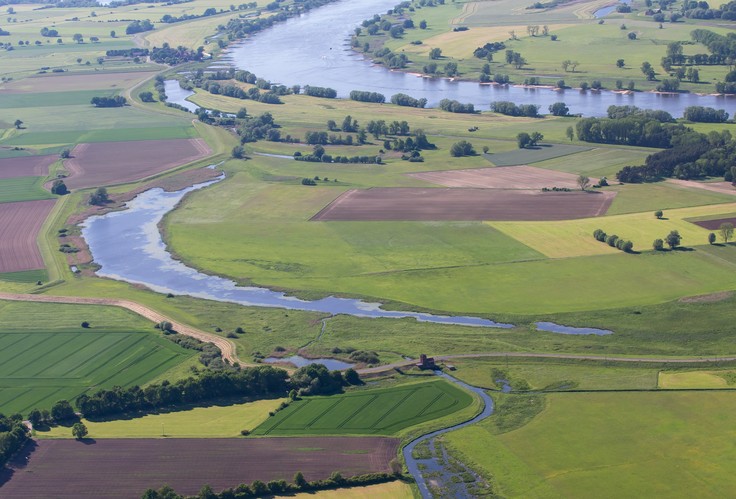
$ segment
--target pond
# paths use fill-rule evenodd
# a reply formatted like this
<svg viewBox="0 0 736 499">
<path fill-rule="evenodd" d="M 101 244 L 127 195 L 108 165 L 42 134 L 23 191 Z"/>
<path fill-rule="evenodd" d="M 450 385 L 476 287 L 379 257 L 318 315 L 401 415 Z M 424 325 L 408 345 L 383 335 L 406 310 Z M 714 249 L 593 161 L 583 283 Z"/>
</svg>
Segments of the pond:
<svg viewBox="0 0 736 499">
<path fill-rule="evenodd" d="M 285 357 L 284 358 L 270 357 L 263 359 L 263 362 L 271 364 L 278 363 L 290 363 L 297 367 L 302 367 L 313 364 L 322 364 L 330 370 L 343 370 L 351 368 L 356 365 L 330 358 L 322 358 L 308 359 L 298 355 L 295 356 Z"/>
<path fill-rule="evenodd" d="M 580 327 L 573 327 L 561 325 L 551 322 L 536 322 L 535 324 L 538 330 L 563 334 L 578 335 L 595 335 L 600 336 L 612 334 L 613 331 L 594 328 Z"/>
<path fill-rule="evenodd" d="M 506 100 L 521 104 L 536 104 L 544 114 L 552 103 L 564 101 L 573 113 L 589 116 L 605 116 L 609 105 L 635 105 L 642 108 L 665 110 L 677 117 L 682 116 L 684 109 L 692 105 L 708 106 L 727 110 L 732 116 L 736 110 L 736 98 L 688 93 L 667 95 L 650 92 L 637 92 L 626 94 L 609 91 L 581 91 L 577 89 L 558 91 L 547 88 L 526 88 L 518 86 L 498 86 L 466 81 L 452 81 L 441 78 L 427 78 L 408 73 L 390 71 L 382 66 L 375 65 L 350 49 L 348 40 L 355 27 L 363 20 L 393 7 L 398 0 L 342 0 L 311 11 L 303 15 L 278 24 L 230 47 L 217 63 L 228 62 L 237 68 L 247 70 L 273 82 L 290 86 L 297 84 L 330 87 L 335 89 L 340 97 L 347 97 L 351 90 L 363 90 L 383 93 L 388 100 L 393 94 L 401 92 L 417 98 L 427 98 L 429 106 L 436 106 L 442 98 L 455 99 L 464 103 L 472 103 L 480 110 L 489 110 L 491 101 Z M 712 91 L 712 86 L 708 85 L 706 91 Z"/>
<path fill-rule="evenodd" d="M 512 324 L 498 323 L 484 318 L 460 316 L 444 316 L 417 312 L 384 310 L 379 303 L 330 296 L 317 300 L 304 300 L 262 287 L 240 286 L 230 279 L 205 274 L 174 259 L 168 251 L 162 239 L 158 225 L 165 215 L 176 207 L 186 194 L 208 186 L 223 179 L 224 175 L 220 179 L 195 185 L 175 192 L 166 192 L 158 188 L 143 192 L 126 205 L 127 209 L 89 218 L 84 223 L 82 232 L 96 263 L 101 266 L 98 275 L 145 286 L 157 292 L 187 295 L 205 299 L 236 303 L 248 306 L 270 307 L 377 318 L 412 318 L 422 322 L 484 327 L 511 328 Z"/>
<path fill-rule="evenodd" d="M 173 103 L 181 106 L 194 113 L 200 106 L 197 105 L 187 100 L 187 98 L 195 94 L 193 91 L 185 89 L 181 87 L 178 80 L 165 80 L 164 83 L 165 92 L 167 97 L 167 102 Z"/>
</svg>

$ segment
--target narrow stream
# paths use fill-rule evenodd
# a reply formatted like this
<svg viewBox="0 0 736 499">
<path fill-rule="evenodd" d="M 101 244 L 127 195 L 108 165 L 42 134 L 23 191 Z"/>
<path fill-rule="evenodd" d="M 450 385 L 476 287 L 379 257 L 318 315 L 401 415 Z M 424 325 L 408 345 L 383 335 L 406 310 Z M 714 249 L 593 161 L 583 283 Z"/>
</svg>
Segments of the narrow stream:
<svg viewBox="0 0 736 499">
<path fill-rule="evenodd" d="M 402 451 L 408 470 L 414 478 L 421 494 L 424 499 L 430 499 L 433 497 L 430 491 L 426 480 L 420 468 L 420 463 L 429 469 L 435 469 L 440 466 L 431 459 L 415 459 L 412 454 L 417 445 L 427 441 L 432 445 L 432 441 L 438 436 L 479 422 L 487 418 L 493 414 L 494 405 L 492 399 L 483 389 L 469 385 L 443 372 L 438 372 L 437 375 L 442 377 L 448 381 L 452 382 L 467 390 L 474 392 L 481 398 L 484 403 L 484 407 L 481 413 L 470 420 L 444 429 L 435 431 L 422 436 L 414 440 L 404 447 Z M 462 491 L 454 491 L 458 497 L 463 497 Z"/>
</svg>

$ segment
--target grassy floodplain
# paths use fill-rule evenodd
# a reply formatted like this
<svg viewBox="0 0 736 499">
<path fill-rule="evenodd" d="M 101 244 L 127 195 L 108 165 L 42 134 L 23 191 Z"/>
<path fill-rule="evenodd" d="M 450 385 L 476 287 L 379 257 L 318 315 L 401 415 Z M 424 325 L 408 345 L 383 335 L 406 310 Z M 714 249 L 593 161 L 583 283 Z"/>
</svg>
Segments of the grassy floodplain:
<svg viewBox="0 0 736 499">
<path fill-rule="evenodd" d="M 582 393 L 545 395 L 546 403 L 541 413 L 521 426 L 507 431 L 499 429 L 497 415 L 473 426 L 448 434 L 446 440 L 453 451 L 492 477 L 496 492 L 507 497 L 595 497 L 648 496 L 691 497 L 724 497 L 736 485 L 728 469 L 735 456 L 730 440 L 734 432 L 729 423 L 736 401 L 732 393 L 696 392 L 644 393 Z M 515 410 L 522 413 L 530 407 L 515 403 Z M 671 473 L 676 468 L 682 473 Z"/>
</svg>

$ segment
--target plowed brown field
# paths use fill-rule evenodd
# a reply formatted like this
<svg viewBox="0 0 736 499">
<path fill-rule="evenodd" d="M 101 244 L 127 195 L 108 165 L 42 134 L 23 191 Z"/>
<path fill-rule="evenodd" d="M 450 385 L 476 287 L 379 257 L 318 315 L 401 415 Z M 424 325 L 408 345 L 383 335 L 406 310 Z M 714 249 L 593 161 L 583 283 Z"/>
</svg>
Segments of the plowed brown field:
<svg viewBox="0 0 736 499">
<path fill-rule="evenodd" d="M 726 218 L 717 219 L 713 220 L 701 221 L 694 222 L 695 224 L 708 230 L 712 230 L 714 231 L 719 229 L 721 225 L 725 223 L 729 223 L 736 226 L 736 217 L 728 217 Z"/>
<path fill-rule="evenodd" d="M 347 191 L 313 217 L 312 221 L 472 221 L 477 220 L 500 221 L 530 221 L 561 220 L 592 217 L 604 214 L 611 205 L 615 192 L 543 192 L 539 191 L 449 188 L 422 189 L 418 188 L 371 188 L 373 189 Z"/>
<path fill-rule="evenodd" d="M 538 189 L 556 187 L 578 189 L 577 181 L 578 175 L 528 166 L 507 166 L 503 167 L 484 168 L 461 170 L 452 170 L 411 173 L 407 175 L 429 182 L 449 187 L 461 187 L 507 189 Z M 595 183 L 598 179 L 590 179 Z"/>
<path fill-rule="evenodd" d="M 296 472 L 301 471 L 308 480 L 328 478 L 333 471 L 340 471 L 344 476 L 389 471 L 389 461 L 397 456 L 399 439 L 374 437 L 350 437 L 288 438 L 231 439 L 109 439 L 81 442 L 73 440 L 42 440 L 12 462 L 10 471 L 0 475 L 0 497 L 20 499 L 137 498 L 148 488 L 159 488 L 166 484 L 185 495 L 196 494 L 204 484 L 209 484 L 216 491 L 257 480 L 266 481 L 281 479 L 292 481 Z"/>
<path fill-rule="evenodd" d="M 0 179 L 19 177 L 36 176 L 47 176 L 49 173 L 49 166 L 59 158 L 55 155 L 44 155 L 42 156 L 28 156 L 0 159 Z"/>
<path fill-rule="evenodd" d="M 64 166 L 71 174 L 64 182 L 70 189 L 103 186 L 130 182 L 142 179 L 150 176 L 205 157 L 211 154 L 211 150 L 202 139 L 174 139 L 168 140 L 133 141 L 121 142 L 106 142 L 77 145 L 72 152 L 73 158 L 64 162 Z"/>
<path fill-rule="evenodd" d="M 55 199 L 30 201 L 0 204 L 0 272 L 13 272 L 45 268 L 36 240 L 39 232 L 46 218 L 55 204 Z"/>
</svg>

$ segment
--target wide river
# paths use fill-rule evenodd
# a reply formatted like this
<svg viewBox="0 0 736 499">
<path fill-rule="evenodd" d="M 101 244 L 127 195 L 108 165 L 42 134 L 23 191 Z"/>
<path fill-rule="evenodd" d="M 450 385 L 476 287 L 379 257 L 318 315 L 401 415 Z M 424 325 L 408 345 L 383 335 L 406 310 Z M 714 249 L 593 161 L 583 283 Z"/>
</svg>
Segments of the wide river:
<svg viewBox="0 0 736 499">
<path fill-rule="evenodd" d="M 542 113 L 546 113 L 550 104 L 564 100 L 571 112 L 589 116 L 604 116 L 609 105 L 635 105 L 641 108 L 664 110 L 679 118 L 687 106 L 698 105 L 725 109 L 733 116 L 736 111 L 736 98 L 719 96 L 690 94 L 662 95 L 650 92 L 637 92 L 630 95 L 624 95 L 608 91 L 596 92 L 570 89 L 562 92 L 544 88 L 530 89 L 514 86 L 482 85 L 476 82 L 451 81 L 441 78 L 428 79 L 405 73 L 390 71 L 381 66 L 375 66 L 349 48 L 348 39 L 353 30 L 365 19 L 384 12 L 397 4 L 399 0 L 341 0 L 279 24 L 231 47 L 220 61 L 251 72 L 258 76 L 279 84 L 324 86 L 334 88 L 340 97 L 347 97 L 351 90 L 364 90 L 382 93 L 389 99 L 391 95 L 401 92 L 417 98 L 427 98 L 429 106 L 435 106 L 443 97 L 473 104 L 480 110 L 488 110 L 492 101 L 509 100 L 519 104 L 538 104 Z M 713 91 L 712 85 L 704 85 L 704 92 Z M 414 35 L 408 34 L 407 41 Z M 474 47 L 468 47 L 469 54 Z"/>
</svg>

